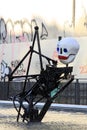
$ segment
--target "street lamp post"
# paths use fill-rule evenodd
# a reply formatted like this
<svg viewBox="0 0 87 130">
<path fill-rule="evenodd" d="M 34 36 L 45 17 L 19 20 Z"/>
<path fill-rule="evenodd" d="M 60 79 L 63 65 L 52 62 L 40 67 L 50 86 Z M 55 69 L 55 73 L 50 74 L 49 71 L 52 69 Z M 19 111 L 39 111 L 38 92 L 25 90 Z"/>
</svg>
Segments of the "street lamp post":
<svg viewBox="0 0 87 130">
<path fill-rule="evenodd" d="M 75 0 L 73 0 L 72 9 L 72 20 L 73 28 L 75 28 L 75 9 L 76 7 Z"/>
</svg>

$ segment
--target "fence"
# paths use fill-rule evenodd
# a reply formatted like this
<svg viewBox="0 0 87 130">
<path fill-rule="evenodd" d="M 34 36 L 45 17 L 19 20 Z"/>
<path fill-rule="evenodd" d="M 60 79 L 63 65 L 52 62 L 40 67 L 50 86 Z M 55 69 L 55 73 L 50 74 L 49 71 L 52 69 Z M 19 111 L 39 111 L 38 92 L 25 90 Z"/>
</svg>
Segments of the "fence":
<svg viewBox="0 0 87 130">
<path fill-rule="evenodd" d="M 75 79 L 74 82 L 71 83 L 63 92 L 58 95 L 58 96 L 54 101 L 55 103 L 68 104 L 74 104 L 87 105 L 87 81 L 86 83 L 87 79 L 84 79 L 84 81 L 81 79 Z M 9 95 L 12 96 L 13 96 L 17 93 L 22 90 L 23 84 L 23 82 L 12 82 L 9 89 Z M 8 82 L 0 82 L 0 100 L 8 100 Z"/>
<path fill-rule="evenodd" d="M 73 83 L 71 84 L 61 93 L 59 95 L 56 99 L 55 102 L 61 103 L 64 104 L 76 104 L 83 105 L 87 105 L 87 82 L 86 81 L 87 79 L 84 79 L 84 81 L 81 79 L 75 79 Z"/>
</svg>

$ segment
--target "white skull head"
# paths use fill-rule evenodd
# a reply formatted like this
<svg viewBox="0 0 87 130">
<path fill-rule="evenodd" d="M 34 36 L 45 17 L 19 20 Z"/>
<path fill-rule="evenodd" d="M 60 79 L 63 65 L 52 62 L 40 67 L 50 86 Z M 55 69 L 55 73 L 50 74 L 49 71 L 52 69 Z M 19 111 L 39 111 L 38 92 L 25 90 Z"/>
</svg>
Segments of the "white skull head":
<svg viewBox="0 0 87 130">
<path fill-rule="evenodd" d="M 64 38 L 59 41 L 58 42 L 57 47 L 58 57 L 61 63 L 62 62 L 63 64 L 67 64 L 73 62 L 79 49 L 79 45 L 77 41 L 73 38 L 69 37 L 65 38 Z"/>
</svg>

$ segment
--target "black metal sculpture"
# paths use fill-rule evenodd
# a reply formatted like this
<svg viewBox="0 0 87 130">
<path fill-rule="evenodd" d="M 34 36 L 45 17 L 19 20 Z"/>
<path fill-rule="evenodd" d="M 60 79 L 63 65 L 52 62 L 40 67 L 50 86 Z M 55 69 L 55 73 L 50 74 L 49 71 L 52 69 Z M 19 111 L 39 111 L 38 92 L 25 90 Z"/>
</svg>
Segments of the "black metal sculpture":
<svg viewBox="0 0 87 130">
<path fill-rule="evenodd" d="M 21 93 L 17 94 L 13 99 L 13 103 L 15 108 L 18 113 L 17 117 L 17 121 L 19 121 L 19 117 L 20 117 L 24 120 L 22 121 L 39 122 L 41 121 L 48 110 L 53 101 L 58 95 L 60 93 L 73 81 L 74 77 L 71 73 L 72 73 L 72 67 L 65 66 L 67 67 L 57 67 L 57 62 L 54 60 L 42 54 L 41 51 L 39 37 L 38 26 L 35 27 L 35 32 L 33 42 L 31 47 L 30 48 L 30 49 L 23 58 L 17 66 L 9 76 L 9 81 L 13 80 L 15 78 L 20 78 L 24 77 L 25 78 L 24 83 L 23 89 Z M 34 74 L 30 75 L 29 72 L 32 58 L 33 54 L 34 53 L 37 53 L 35 54 L 39 55 L 40 65 L 40 73 L 38 74 Z M 16 71 L 21 64 L 26 58 L 29 54 L 29 60 L 26 75 L 20 76 L 14 76 L 15 71 Z M 32 85 L 31 83 L 28 90 L 26 90 L 26 86 L 27 82 L 31 82 L 31 81 L 33 78 L 35 82 Z M 44 103 L 43 107 L 40 109 L 37 108 L 37 103 L 41 102 L 42 100 Z M 45 58 L 48 62 L 45 69 L 44 69 L 43 65 L 43 61 L 42 58 Z M 34 48 L 35 42 L 37 38 L 38 51 L 35 51 Z M 60 85 L 64 79 L 65 80 L 66 80 L 65 84 Z M 53 94 L 51 93 L 55 90 L 56 90 Z"/>
</svg>

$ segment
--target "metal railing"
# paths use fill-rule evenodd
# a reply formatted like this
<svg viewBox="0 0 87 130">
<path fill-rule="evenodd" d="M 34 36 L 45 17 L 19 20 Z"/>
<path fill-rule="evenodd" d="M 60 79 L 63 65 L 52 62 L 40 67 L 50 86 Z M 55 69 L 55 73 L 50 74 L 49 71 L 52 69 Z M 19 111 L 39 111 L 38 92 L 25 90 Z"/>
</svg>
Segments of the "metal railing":
<svg viewBox="0 0 87 130">
<path fill-rule="evenodd" d="M 87 81 L 86 83 L 87 79 L 75 79 L 73 83 L 72 83 L 61 93 L 59 95 L 56 99 L 55 102 L 58 103 L 64 104 L 62 103 L 67 104 L 76 104 L 83 105 L 87 105 Z"/>
<path fill-rule="evenodd" d="M 63 92 L 59 94 L 57 98 L 53 101 L 56 103 L 67 104 L 76 104 L 83 105 L 87 105 L 87 79 L 75 79 Z M 16 94 L 20 92 L 23 86 L 23 82 L 12 82 L 9 89 L 9 94 L 10 96 L 14 96 Z M 0 82 L 0 100 L 8 100 L 8 94 L 7 96 L 8 86 L 8 82 Z"/>
</svg>

